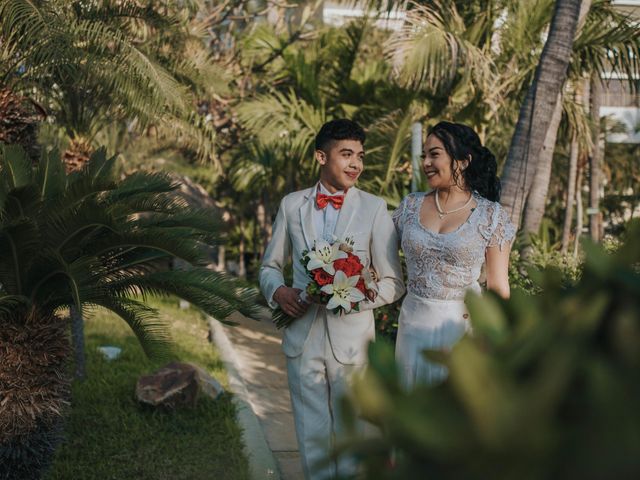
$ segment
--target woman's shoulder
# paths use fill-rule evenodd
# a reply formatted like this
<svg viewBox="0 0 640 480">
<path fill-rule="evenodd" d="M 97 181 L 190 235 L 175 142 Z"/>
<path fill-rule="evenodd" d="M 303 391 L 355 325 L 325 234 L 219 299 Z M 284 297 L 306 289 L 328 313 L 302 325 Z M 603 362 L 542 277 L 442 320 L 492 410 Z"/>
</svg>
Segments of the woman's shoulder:
<svg viewBox="0 0 640 480">
<path fill-rule="evenodd" d="M 489 246 L 500 245 L 501 249 L 503 244 L 512 241 L 515 236 L 516 230 L 510 219 L 508 211 L 499 202 L 490 200 L 476 194 L 478 204 L 478 208 L 481 208 L 483 212 L 478 222 L 479 230 L 483 237 L 489 242 Z"/>
<path fill-rule="evenodd" d="M 487 216 L 492 217 L 503 215 L 505 211 L 504 207 L 498 202 L 490 200 L 484 197 L 477 192 L 473 192 L 474 198 L 477 203 L 477 207 L 485 212 Z"/>
</svg>

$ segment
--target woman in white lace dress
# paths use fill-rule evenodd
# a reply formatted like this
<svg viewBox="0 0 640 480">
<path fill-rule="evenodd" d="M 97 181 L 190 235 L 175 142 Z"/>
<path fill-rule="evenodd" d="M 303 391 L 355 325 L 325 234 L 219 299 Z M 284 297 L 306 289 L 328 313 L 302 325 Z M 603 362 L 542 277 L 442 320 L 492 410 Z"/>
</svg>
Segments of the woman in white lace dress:
<svg viewBox="0 0 640 480">
<path fill-rule="evenodd" d="M 418 383 L 434 384 L 441 381 L 448 375 L 445 367 L 425 359 L 421 353 L 425 350 L 449 350 L 469 328 L 469 316 L 464 304 L 464 296 L 469 289 L 480 293 L 479 279 L 482 266 L 486 261 L 486 286 L 505 298 L 509 296 L 508 271 L 509 251 L 516 232 L 506 212 L 499 204 L 500 182 L 496 175 L 497 167 L 494 155 L 482 145 L 477 134 L 465 125 L 441 122 L 430 130 L 426 141 L 422 167 L 432 190 L 428 193 L 415 193 L 407 196 L 393 215 L 405 256 L 408 270 L 407 293 L 401 309 L 396 348 L 396 356 L 405 386 L 409 388 Z"/>
</svg>

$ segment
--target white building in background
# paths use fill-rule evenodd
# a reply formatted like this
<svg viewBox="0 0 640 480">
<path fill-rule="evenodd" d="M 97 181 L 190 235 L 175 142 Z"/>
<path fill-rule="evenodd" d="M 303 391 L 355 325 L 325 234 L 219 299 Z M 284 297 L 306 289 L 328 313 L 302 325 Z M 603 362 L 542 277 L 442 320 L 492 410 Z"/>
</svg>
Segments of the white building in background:
<svg viewBox="0 0 640 480">
<path fill-rule="evenodd" d="M 375 18 L 374 24 L 379 28 L 391 30 L 399 30 L 403 24 L 405 17 L 405 12 L 396 10 L 389 12 L 384 11 L 376 12 L 367 11 L 360 3 L 353 2 L 349 3 L 345 2 L 325 1 L 323 6 L 322 17 L 324 23 L 330 25 L 337 26 L 341 26 L 350 21 L 364 16 L 368 14 L 371 18 Z"/>
<path fill-rule="evenodd" d="M 603 78 L 605 84 L 601 102 L 601 116 L 616 120 L 626 127 L 627 133 L 610 133 L 606 140 L 613 143 L 640 143 L 640 95 L 637 91 L 633 94 L 629 87 L 628 77 L 613 73 Z M 622 12 L 634 18 L 638 27 L 638 35 L 640 35 L 640 0 L 613 0 L 613 4 Z M 635 78 L 636 83 L 640 90 L 640 78 Z"/>
</svg>

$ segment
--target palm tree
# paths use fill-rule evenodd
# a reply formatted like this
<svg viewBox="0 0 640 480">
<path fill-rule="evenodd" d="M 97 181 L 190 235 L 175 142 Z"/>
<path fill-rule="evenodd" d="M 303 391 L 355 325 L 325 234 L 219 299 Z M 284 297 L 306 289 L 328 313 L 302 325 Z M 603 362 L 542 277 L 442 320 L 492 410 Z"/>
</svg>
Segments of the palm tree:
<svg viewBox="0 0 640 480">
<path fill-rule="evenodd" d="M 4 0 L 0 5 L 0 82 L 18 92 L 24 92 L 48 108 L 70 140 L 65 156 L 69 170 L 80 169 L 94 148 L 94 138 L 100 130 L 114 122 L 134 119 L 138 130 L 150 125 L 167 125 L 174 138 L 197 151 L 200 158 L 216 161 L 214 129 L 195 113 L 195 97 L 225 90 L 226 78 L 221 68 L 212 61 L 204 42 L 209 24 L 196 18 L 201 2 L 183 2 L 168 8 L 166 2 L 154 1 L 144 6 L 117 0 L 71 3 L 65 1 L 35 2 L 24 0 Z"/>
<path fill-rule="evenodd" d="M 171 344 L 164 325 L 144 302 L 146 295 L 177 295 L 222 321 L 235 310 L 255 318 L 260 311 L 256 290 L 221 273 L 206 269 L 201 247 L 220 239 L 219 225 L 212 211 L 192 208 L 173 191 L 179 186 L 165 174 L 137 172 L 120 181 L 114 174 L 115 158 L 107 158 L 103 149 L 95 152 L 84 169 L 67 176 L 58 152 L 45 152 L 35 168 L 20 147 L 0 145 L 0 356 L 0 383 L 3 397 L 0 412 L 0 478 L 35 479 L 47 464 L 59 437 L 59 424 L 69 401 L 68 363 L 70 354 L 67 311 L 72 307 L 81 312 L 97 307 L 105 308 L 117 314 L 128 324 L 148 355 L 158 357 L 168 354 Z M 177 257 L 192 266 L 188 269 L 169 270 L 168 263 Z"/>
<path fill-rule="evenodd" d="M 389 81 L 391 66 L 385 59 L 381 45 L 388 35 L 373 30 L 366 19 L 353 22 L 342 28 L 328 28 L 318 31 L 312 38 L 304 38 L 290 44 L 279 38 L 266 27 L 258 29 L 246 39 L 246 61 L 252 63 L 271 57 L 273 45 L 288 44 L 280 57 L 269 65 L 265 77 L 256 78 L 256 92 L 237 108 L 240 122 L 253 139 L 237 147 L 231 172 L 232 183 L 237 190 L 266 188 L 264 200 L 268 214 L 274 212 L 276 203 L 287 192 L 307 186 L 317 174 L 317 165 L 313 160 L 313 140 L 321 125 L 331 118 L 350 117 L 364 126 L 368 131 L 366 168 L 362 180 L 364 188 L 388 197 L 393 203 L 403 196 L 404 177 L 395 174 L 405 166 L 405 152 L 411 120 L 424 113 L 419 106 L 421 93 Z M 403 128 L 397 128 L 396 122 L 402 122 Z"/>
<path fill-rule="evenodd" d="M 640 64 L 637 59 L 640 52 L 640 39 L 637 34 L 637 28 L 631 23 L 629 18 L 615 10 L 608 0 L 592 2 L 583 1 L 581 8 L 580 25 L 584 24 L 576 36 L 569 71 L 569 77 L 565 90 L 585 90 L 582 86 L 586 78 L 593 77 L 598 85 L 602 75 L 609 75 L 612 71 L 628 76 L 630 89 L 635 87 L 633 78 L 640 72 Z M 565 96 L 564 102 L 559 101 L 547 133 L 546 144 L 537 160 L 537 164 L 530 192 L 527 197 L 524 211 L 523 230 L 529 233 L 537 233 L 545 211 L 556 135 L 560 119 L 557 110 L 562 104 L 565 120 L 572 123 L 570 128 L 579 135 L 580 145 L 593 152 L 591 166 L 597 167 L 599 163 L 595 137 L 589 130 L 587 124 L 591 122 L 596 130 L 599 123 L 599 108 L 585 108 L 582 101 L 577 105 L 573 105 L 572 96 Z M 590 179 L 595 182 L 589 206 L 597 207 L 599 189 L 597 168 L 594 168 L 595 175 L 590 175 Z M 597 85 L 593 85 L 584 94 L 593 100 Z"/>
<path fill-rule="evenodd" d="M 38 124 L 42 119 L 43 115 L 40 107 L 30 102 L 25 98 L 15 94 L 10 90 L 6 88 L 0 90 L 0 142 L 8 144 L 17 144 L 23 147 L 34 160 L 38 158 L 37 132 Z"/>
<path fill-rule="evenodd" d="M 526 197 L 530 190 L 536 166 L 535 162 L 542 148 L 554 109 L 566 77 L 580 9 L 580 0 L 557 0 L 547 40 L 536 71 L 536 76 L 521 107 L 519 117 L 509 151 L 503 174 L 503 190 L 502 201 L 509 212 L 513 222 L 519 226 Z"/>
</svg>

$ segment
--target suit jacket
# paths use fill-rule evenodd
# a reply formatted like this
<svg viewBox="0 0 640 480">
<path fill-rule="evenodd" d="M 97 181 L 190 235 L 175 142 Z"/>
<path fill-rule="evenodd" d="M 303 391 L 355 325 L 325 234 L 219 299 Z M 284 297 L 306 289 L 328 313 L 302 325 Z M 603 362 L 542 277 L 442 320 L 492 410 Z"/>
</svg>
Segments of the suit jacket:
<svg viewBox="0 0 640 480">
<path fill-rule="evenodd" d="M 331 347 L 336 360 L 344 364 L 360 364 L 366 362 L 366 342 L 375 336 L 373 309 L 395 301 L 401 297 L 404 292 L 398 249 L 398 237 L 384 200 L 355 188 L 349 188 L 339 215 L 334 234 L 340 241 L 350 236 L 355 240 L 354 251 L 364 262 L 365 267 L 373 266 L 378 276 L 378 294 L 374 302 L 362 301 L 360 311 L 342 315 L 336 315 L 327 310 L 328 333 Z M 312 216 L 315 205 L 316 186 L 308 189 L 288 194 L 281 202 L 273 227 L 273 235 L 266 251 L 260 271 L 260 287 L 271 307 L 278 307 L 273 300 L 273 293 L 284 284 L 283 270 L 289 259 L 293 260 L 293 287 L 304 290 L 310 281 L 301 262 L 303 251 L 312 248 L 316 239 L 321 239 L 321 232 L 316 232 Z M 296 357 L 302 353 L 311 325 L 322 306 L 312 304 L 304 316 L 296 320 L 284 331 L 283 346 L 284 353 L 290 357 Z"/>
</svg>

